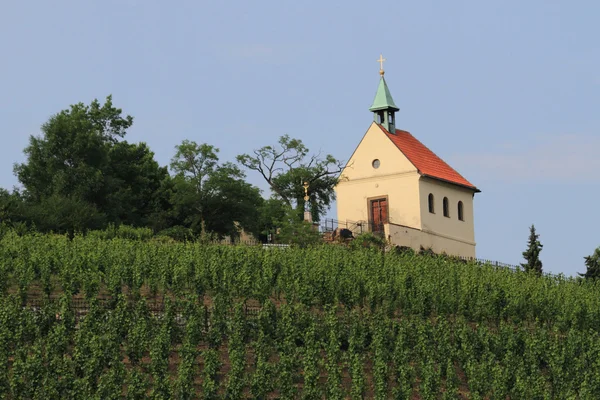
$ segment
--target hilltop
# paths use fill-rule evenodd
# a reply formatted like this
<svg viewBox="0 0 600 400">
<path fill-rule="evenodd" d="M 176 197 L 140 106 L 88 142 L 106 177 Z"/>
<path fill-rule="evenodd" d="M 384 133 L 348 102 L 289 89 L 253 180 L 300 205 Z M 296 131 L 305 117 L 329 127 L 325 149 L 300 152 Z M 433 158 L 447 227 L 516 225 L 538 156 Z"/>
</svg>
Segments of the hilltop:
<svg viewBox="0 0 600 400">
<path fill-rule="evenodd" d="M 576 279 L 529 274 L 432 255 L 422 255 L 325 245 L 313 247 L 264 250 L 257 246 L 232 246 L 154 239 L 144 240 L 75 235 L 27 234 L 21 236 L 11 230 L 0 238 L 0 396 L 11 398 L 170 398 L 426 398 L 600 398 L 600 300 L 597 284 Z"/>
</svg>

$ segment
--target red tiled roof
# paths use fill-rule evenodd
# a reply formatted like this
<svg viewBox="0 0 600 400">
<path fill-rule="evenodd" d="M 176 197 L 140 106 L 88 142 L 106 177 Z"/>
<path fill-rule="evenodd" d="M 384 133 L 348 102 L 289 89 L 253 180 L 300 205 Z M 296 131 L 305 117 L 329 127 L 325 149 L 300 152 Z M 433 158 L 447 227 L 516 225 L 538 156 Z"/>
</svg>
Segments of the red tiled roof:
<svg viewBox="0 0 600 400">
<path fill-rule="evenodd" d="M 386 135 L 418 170 L 420 174 L 452 183 L 470 188 L 476 191 L 480 191 L 476 187 L 467 180 L 418 140 L 408 132 L 396 129 L 395 134 L 389 133 L 383 126 L 378 125 Z"/>
</svg>

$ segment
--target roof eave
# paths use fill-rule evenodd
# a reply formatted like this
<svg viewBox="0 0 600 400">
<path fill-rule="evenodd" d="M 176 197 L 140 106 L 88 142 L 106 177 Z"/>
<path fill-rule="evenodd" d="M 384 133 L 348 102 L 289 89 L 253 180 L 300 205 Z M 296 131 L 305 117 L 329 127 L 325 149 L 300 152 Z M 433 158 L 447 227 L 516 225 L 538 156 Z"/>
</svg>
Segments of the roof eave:
<svg viewBox="0 0 600 400">
<path fill-rule="evenodd" d="M 368 110 L 371 111 L 371 112 L 383 110 L 391 110 L 389 109 L 396 111 L 396 112 L 400 110 L 399 108 L 395 106 L 386 105 L 383 105 L 379 106 L 373 106 Z"/>
<path fill-rule="evenodd" d="M 433 175 L 425 174 L 419 171 L 420 174 L 425 177 L 440 181 L 458 186 L 468 189 L 474 192 L 475 193 L 479 193 L 482 191 L 475 186 L 471 186 L 452 181 L 434 176 Z"/>
</svg>

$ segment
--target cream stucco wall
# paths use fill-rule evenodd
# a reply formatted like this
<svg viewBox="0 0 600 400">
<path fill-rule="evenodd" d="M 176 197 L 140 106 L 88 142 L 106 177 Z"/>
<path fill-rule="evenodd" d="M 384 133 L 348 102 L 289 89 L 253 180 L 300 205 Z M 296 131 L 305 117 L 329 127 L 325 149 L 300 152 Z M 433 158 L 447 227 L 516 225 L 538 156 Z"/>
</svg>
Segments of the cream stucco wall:
<svg viewBox="0 0 600 400">
<path fill-rule="evenodd" d="M 413 172 L 417 172 L 416 168 L 399 150 L 385 134 L 377 124 L 372 123 L 352 155 L 341 175 L 342 181 L 381 177 L 400 173 Z M 371 165 L 374 159 L 380 159 L 380 167 L 376 169 Z"/>
<path fill-rule="evenodd" d="M 368 199 L 388 197 L 389 220 L 395 223 L 420 228 L 421 224 L 421 215 L 419 201 L 419 175 L 416 169 L 374 122 L 366 133 L 341 175 L 341 181 L 336 188 L 338 220 L 342 222 L 347 221 L 370 221 Z M 381 162 L 379 168 L 373 168 L 373 159 L 377 159 Z"/>
<path fill-rule="evenodd" d="M 473 202 L 473 191 L 462 187 L 426 177 L 421 177 L 419 184 L 420 194 L 420 199 L 421 219 L 422 223 L 421 228 L 424 232 L 433 232 L 443 236 L 475 245 Z M 443 198 L 447 196 L 449 203 L 449 217 L 443 216 Z M 431 192 L 434 196 L 434 213 L 429 213 L 428 202 L 428 197 Z M 461 200 L 463 204 L 463 221 L 458 219 L 458 203 Z"/>
<path fill-rule="evenodd" d="M 438 234 L 434 232 L 426 232 L 408 227 L 388 223 L 385 227 L 385 234 L 387 239 L 394 245 L 410 247 L 415 251 L 419 251 L 422 247 L 426 249 L 430 249 L 438 254 L 446 254 L 469 258 L 475 258 L 475 244 Z"/>
<path fill-rule="evenodd" d="M 421 247 L 430 248 L 437 253 L 444 253 L 466 257 L 475 257 L 473 198 L 473 190 L 420 175 L 416 168 L 374 122 L 369 128 L 342 173 L 340 182 L 336 187 L 338 221 L 342 224 L 347 221 L 355 222 L 370 221 L 369 200 L 376 198 L 387 198 L 389 224 L 384 225 L 386 237 L 395 245 L 409 246 L 418 251 Z M 428 193 L 433 193 L 435 200 L 435 214 L 429 213 L 428 206 Z M 448 197 L 450 217 L 444 217 L 442 202 L 444 197 Z M 464 221 L 458 220 L 458 201 L 462 201 Z M 376 158 L 381 162 L 379 168 L 374 168 L 372 164 Z"/>
</svg>

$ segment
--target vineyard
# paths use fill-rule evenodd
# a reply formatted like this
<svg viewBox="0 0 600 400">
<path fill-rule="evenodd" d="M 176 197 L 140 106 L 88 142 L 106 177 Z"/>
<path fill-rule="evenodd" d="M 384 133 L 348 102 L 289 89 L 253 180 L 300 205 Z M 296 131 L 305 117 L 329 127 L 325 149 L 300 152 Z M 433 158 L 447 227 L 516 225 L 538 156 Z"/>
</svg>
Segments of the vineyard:
<svg viewBox="0 0 600 400">
<path fill-rule="evenodd" d="M 600 399 L 600 285 L 570 278 L 533 275 L 446 258 L 329 245 L 312 248 L 264 249 L 257 246 L 229 246 L 154 240 L 105 239 L 92 236 L 74 236 L 5 233 L 0 239 L 0 398 L 17 399 L 184 399 L 201 398 L 362 399 Z"/>
</svg>

